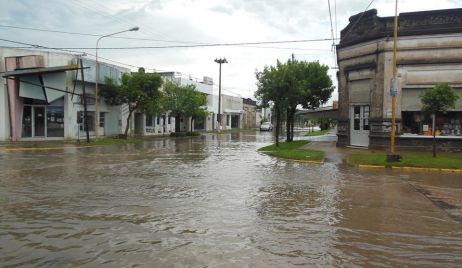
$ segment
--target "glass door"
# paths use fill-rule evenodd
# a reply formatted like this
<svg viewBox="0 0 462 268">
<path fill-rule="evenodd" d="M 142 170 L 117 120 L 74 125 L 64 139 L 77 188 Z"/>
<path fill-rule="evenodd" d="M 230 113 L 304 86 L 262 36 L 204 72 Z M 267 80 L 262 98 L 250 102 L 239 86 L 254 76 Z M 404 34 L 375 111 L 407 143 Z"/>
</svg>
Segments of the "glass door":
<svg viewBox="0 0 462 268">
<path fill-rule="evenodd" d="M 22 131 L 22 137 L 32 137 L 32 107 L 30 106 L 24 106 L 23 109 Z"/>
<path fill-rule="evenodd" d="M 351 129 L 350 134 L 350 145 L 355 146 L 368 147 L 369 143 L 369 118 L 370 110 L 369 112 L 370 107 L 367 105 L 356 105 L 351 107 L 350 114 L 350 119 L 351 123 L 350 128 Z"/>
<path fill-rule="evenodd" d="M 34 115 L 33 114 L 34 122 L 34 137 L 44 137 L 45 135 L 45 107 L 35 106 L 33 107 Z"/>
</svg>

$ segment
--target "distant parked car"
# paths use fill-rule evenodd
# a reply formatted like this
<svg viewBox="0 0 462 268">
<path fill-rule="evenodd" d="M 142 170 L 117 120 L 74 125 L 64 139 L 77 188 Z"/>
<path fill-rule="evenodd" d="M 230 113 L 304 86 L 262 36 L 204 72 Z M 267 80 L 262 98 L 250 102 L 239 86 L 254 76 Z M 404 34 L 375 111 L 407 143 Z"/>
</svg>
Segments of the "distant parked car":
<svg viewBox="0 0 462 268">
<path fill-rule="evenodd" d="M 260 127 L 260 131 L 272 131 L 273 127 L 271 123 L 269 122 L 266 122 L 262 123 Z"/>
</svg>

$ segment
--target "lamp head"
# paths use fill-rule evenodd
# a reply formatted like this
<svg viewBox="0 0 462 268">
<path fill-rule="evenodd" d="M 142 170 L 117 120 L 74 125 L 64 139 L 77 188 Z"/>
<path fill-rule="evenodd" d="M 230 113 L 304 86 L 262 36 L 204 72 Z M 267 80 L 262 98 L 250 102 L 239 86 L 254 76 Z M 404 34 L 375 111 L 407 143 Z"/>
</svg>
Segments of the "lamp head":
<svg viewBox="0 0 462 268">
<path fill-rule="evenodd" d="M 139 28 L 137 25 L 136 27 L 130 28 L 129 31 L 138 31 L 139 29 Z"/>
</svg>

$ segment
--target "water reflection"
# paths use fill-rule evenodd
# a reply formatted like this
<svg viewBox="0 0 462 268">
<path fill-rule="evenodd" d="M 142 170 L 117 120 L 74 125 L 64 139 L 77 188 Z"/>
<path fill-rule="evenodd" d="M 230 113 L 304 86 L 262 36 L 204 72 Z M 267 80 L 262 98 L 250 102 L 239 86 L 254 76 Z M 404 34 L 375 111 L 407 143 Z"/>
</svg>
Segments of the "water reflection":
<svg viewBox="0 0 462 268">
<path fill-rule="evenodd" d="M 435 177 L 427 174 L 405 175 L 395 173 L 358 171 L 335 162 L 318 165 L 299 164 L 275 159 L 256 152 L 256 148 L 269 144 L 272 140 L 271 133 L 248 133 L 208 134 L 200 138 L 154 139 L 137 144 L 91 148 L 7 153 L 0 158 L 0 262 L 4 266 L 144 266 L 148 267 L 193 266 L 249 266 L 266 267 L 309 266 L 456 266 L 462 262 L 462 231 L 460 225 L 418 191 L 412 184 L 424 183 L 434 187 L 462 188 L 462 182 L 452 175 Z"/>
</svg>

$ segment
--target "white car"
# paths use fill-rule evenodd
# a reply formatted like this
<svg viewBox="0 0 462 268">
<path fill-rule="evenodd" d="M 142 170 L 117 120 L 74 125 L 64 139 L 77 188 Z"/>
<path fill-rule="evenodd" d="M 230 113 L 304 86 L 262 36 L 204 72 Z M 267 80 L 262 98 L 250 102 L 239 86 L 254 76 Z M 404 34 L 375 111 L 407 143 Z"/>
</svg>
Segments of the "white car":
<svg viewBox="0 0 462 268">
<path fill-rule="evenodd" d="M 262 123 L 260 127 L 260 131 L 272 131 L 273 127 L 271 123 L 269 122 L 266 122 Z"/>
</svg>

